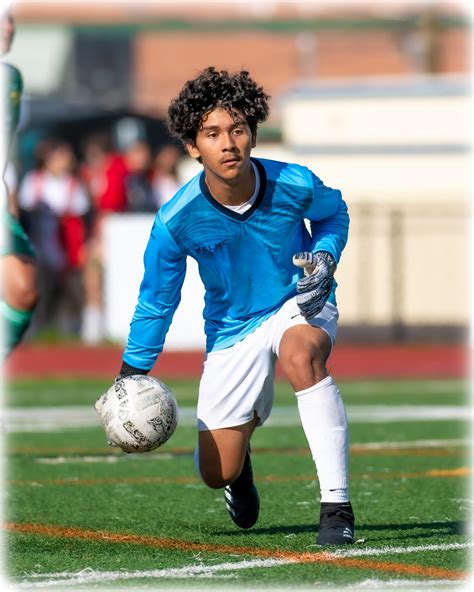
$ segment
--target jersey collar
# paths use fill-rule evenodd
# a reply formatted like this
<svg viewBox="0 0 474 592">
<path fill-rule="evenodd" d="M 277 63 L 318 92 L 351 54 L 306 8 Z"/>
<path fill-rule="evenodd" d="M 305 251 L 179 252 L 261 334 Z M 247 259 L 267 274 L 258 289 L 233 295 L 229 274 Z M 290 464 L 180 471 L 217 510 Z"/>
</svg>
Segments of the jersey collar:
<svg viewBox="0 0 474 592">
<path fill-rule="evenodd" d="M 205 177 L 204 170 L 201 174 L 199 180 L 201 192 L 211 205 L 223 214 L 236 220 L 243 221 L 249 218 L 258 208 L 264 197 L 267 183 L 266 173 L 262 164 L 256 158 L 251 158 L 251 160 L 257 167 L 260 177 L 260 186 L 258 194 L 255 201 L 249 209 L 242 214 L 238 213 L 227 208 L 213 198 L 205 182 Z"/>
</svg>

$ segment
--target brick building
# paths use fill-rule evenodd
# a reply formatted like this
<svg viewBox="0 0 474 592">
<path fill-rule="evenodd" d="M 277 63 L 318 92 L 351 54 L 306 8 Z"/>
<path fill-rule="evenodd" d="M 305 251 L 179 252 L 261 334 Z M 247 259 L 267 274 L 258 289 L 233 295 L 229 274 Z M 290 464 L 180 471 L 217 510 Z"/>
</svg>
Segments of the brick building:
<svg viewBox="0 0 474 592">
<path fill-rule="evenodd" d="M 216 3 L 188 2 L 128 3 L 89 5 L 86 12 L 80 3 L 50 4 L 20 3 L 13 10 L 20 28 L 39 31 L 45 27 L 62 28 L 68 32 L 69 43 L 59 85 L 62 92 L 76 99 L 101 101 L 109 105 L 127 104 L 140 111 L 162 117 L 170 100 L 186 80 L 208 65 L 234 70 L 246 67 L 274 98 L 274 118 L 278 116 L 278 97 L 297 81 L 341 78 L 402 77 L 430 73 L 468 73 L 470 69 L 470 34 L 468 14 L 462 4 L 443 2 L 433 4 L 410 2 L 347 2 L 275 2 L 270 0 L 261 3 L 229 2 Z"/>
</svg>

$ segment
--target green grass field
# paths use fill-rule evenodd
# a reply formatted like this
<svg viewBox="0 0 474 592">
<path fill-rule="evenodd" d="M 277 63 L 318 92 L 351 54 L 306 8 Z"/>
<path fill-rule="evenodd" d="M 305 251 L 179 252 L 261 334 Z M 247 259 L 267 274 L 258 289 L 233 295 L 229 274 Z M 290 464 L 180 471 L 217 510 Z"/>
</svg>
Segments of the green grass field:
<svg viewBox="0 0 474 592">
<path fill-rule="evenodd" d="M 261 515 L 255 528 L 240 532 L 226 515 L 222 491 L 205 488 L 195 473 L 192 456 L 196 440 L 194 422 L 197 382 L 169 382 L 176 394 L 182 411 L 180 423 L 172 439 L 155 453 L 127 455 L 108 447 L 92 403 L 110 385 L 99 381 L 62 380 L 58 381 L 20 381 L 10 384 L 4 397 L 5 419 L 4 455 L 8 458 L 4 489 L 4 575 L 15 589 L 228 589 L 298 588 L 323 589 L 442 589 L 465 587 L 471 570 L 470 411 L 466 385 L 461 381 L 378 381 L 340 383 L 350 422 L 351 456 L 351 499 L 356 515 L 356 544 L 345 549 L 323 549 L 315 545 L 319 499 L 314 467 L 298 419 L 294 397 L 286 383 L 277 383 L 274 413 L 267 426 L 257 429 L 252 442 L 254 471 L 261 498 Z"/>
</svg>

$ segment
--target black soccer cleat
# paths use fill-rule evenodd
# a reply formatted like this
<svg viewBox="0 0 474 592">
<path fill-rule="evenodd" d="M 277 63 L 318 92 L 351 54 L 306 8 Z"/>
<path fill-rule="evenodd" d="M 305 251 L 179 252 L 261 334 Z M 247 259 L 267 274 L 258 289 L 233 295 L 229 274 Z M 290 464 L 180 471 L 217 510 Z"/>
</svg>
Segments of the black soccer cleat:
<svg viewBox="0 0 474 592">
<path fill-rule="evenodd" d="M 251 528 L 256 522 L 258 518 L 260 505 L 259 496 L 253 480 L 253 474 L 249 451 L 247 451 L 241 474 L 234 482 L 224 488 L 224 494 L 226 507 L 229 514 L 235 524 L 241 528 L 246 529 Z"/>
<path fill-rule="evenodd" d="M 354 515 L 350 502 L 342 503 L 321 503 L 319 531 L 316 542 L 319 545 L 342 545 L 354 543 Z"/>
</svg>

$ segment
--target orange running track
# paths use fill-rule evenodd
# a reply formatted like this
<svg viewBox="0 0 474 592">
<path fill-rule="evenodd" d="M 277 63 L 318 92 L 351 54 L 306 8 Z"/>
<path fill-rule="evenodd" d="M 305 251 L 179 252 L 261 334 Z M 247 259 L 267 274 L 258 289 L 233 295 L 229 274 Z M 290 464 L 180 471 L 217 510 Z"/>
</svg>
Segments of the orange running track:
<svg viewBox="0 0 474 592">
<path fill-rule="evenodd" d="M 329 370 L 336 379 L 390 379 L 403 378 L 426 379 L 460 378 L 469 377 L 469 348 L 465 345 L 435 344 L 410 344 L 406 345 L 392 344 L 337 344 L 329 360 Z M 53 377 L 107 378 L 111 380 L 117 375 L 121 364 L 122 348 L 115 346 L 86 346 L 78 344 L 57 344 L 51 345 L 23 344 L 13 352 L 4 367 L 4 375 L 6 379 Z M 159 357 L 152 374 L 165 379 L 188 378 L 200 377 L 204 356 L 203 352 L 184 351 L 182 352 L 164 352 Z M 277 378 L 284 378 L 281 369 L 277 366 Z"/>
</svg>

